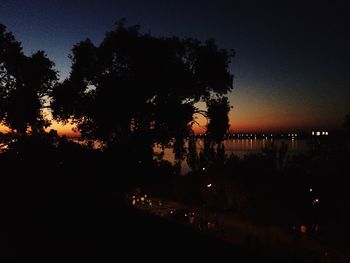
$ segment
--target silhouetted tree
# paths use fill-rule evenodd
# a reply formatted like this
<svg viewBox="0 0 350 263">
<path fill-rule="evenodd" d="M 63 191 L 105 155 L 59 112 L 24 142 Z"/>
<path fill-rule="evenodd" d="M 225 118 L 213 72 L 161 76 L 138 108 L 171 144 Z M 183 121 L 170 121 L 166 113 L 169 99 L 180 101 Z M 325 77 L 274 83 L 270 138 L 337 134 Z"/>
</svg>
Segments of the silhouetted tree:
<svg viewBox="0 0 350 263">
<path fill-rule="evenodd" d="M 88 39 L 75 45 L 72 50 L 72 65 L 70 77 L 54 89 L 52 107 L 55 118 L 62 121 L 72 120 L 84 138 L 89 139 L 99 140 L 109 145 L 130 139 L 135 134 L 149 136 L 155 141 L 165 144 L 173 142 L 180 158 L 182 150 L 180 146 L 190 133 L 194 115 L 199 109 L 194 106 L 197 101 L 208 101 L 211 106 L 211 97 L 216 94 L 222 97 L 221 104 L 226 102 L 224 95 L 231 91 L 233 77 L 228 68 L 234 53 L 218 48 L 212 39 L 204 43 L 194 39 L 181 39 L 176 37 L 166 38 L 155 37 L 148 34 L 141 33 L 138 26 L 125 26 L 125 20 L 120 20 L 113 31 L 107 33 L 101 44 L 97 47 Z"/>
<path fill-rule="evenodd" d="M 228 130 L 229 126 L 229 119 L 228 115 L 230 108 L 229 102 L 227 97 L 216 97 L 218 98 L 213 98 L 207 101 L 207 108 L 208 106 L 207 116 L 209 120 L 207 127 L 207 134 L 206 138 L 207 138 L 213 141 L 218 142 L 222 141 Z"/>
<path fill-rule="evenodd" d="M 200 166 L 200 160 L 198 152 L 197 154 L 197 149 L 196 145 L 197 139 L 193 136 L 191 136 L 188 141 L 188 149 L 187 162 L 189 166 L 193 172 L 199 172 L 201 167 Z"/>
<path fill-rule="evenodd" d="M 0 23 L 0 122 L 21 135 L 26 135 L 28 127 L 33 134 L 39 132 L 49 125 L 49 121 L 45 117 L 44 108 L 48 106 L 48 101 L 53 87 L 57 79 L 57 72 L 53 69 L 54 63 L 48 59 L 43 51 L 38 51 L 29 57 L 23 54 L 21 44 L 16 40 L 11 32 L 7 32 L 5 26 Z"/>
</svg>

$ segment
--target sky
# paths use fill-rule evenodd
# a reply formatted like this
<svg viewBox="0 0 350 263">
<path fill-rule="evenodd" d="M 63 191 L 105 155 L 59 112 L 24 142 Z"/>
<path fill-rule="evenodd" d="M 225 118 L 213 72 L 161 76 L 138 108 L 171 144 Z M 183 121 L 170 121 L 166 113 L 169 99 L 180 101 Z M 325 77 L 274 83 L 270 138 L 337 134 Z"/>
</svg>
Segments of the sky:
<svg viewBox="0 0 350 263">
<path fill-rule="evenodd" d="M 250 132 L 269 131 L 280 132 L 307 131 L 315 129 L 335 129 L 341 126 L 346 113 L 350 113 L 350 18 L 348 14 L 350 9 L 346 1 L 236 1 L 232 0 L 172 1 L 133 0 L 123 1 L 95 1 L 21 0 L 0 0 L 0 19 L 22 44 L 26 55 L 39 50 L 45 50 L 51 60 L 55 61 L 61 80 L 68 76 L 70 68 L 70 61 L 68 56 L 73 45 L 88 37 L 96 44 L 100 43 L 106 32 L 112 30 L 115 22 L 123 17 L 127 18 L 130 25 L 140 23 L 142 31 L 149 32 L 156 36 L 170 36 L 193 37 L 204 41 L 209 38 L 214 38 L 220 47 L 235 50 L 236 54 L 230 67 L 231 71 L 234 75 L 233 91 L 229 96 L 233 108 L 230 113 L 230 129 L 234 132 Z M 63 128 L 54 124 L 62 132 L 70 131 L 71 127 Z"/>
</svg>

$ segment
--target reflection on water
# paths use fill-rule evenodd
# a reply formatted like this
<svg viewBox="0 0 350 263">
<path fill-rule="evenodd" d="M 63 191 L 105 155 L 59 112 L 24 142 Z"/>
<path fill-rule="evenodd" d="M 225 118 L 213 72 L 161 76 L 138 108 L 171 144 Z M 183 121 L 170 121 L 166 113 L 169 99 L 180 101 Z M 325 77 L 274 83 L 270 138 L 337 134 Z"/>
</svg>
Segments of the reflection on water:
<svg viewBox="0 0 350 263">
<path fill-rule="evenodd" d="M 241 158 L 248 154 L 253 153 L 260 153 L 263 148 L 270 147 L 276 147 L 278 150 L 282 143 L 288 144 L 288 154 L 290 155 L 304 153 L 308 150 L 308 140 L 299 139 L 227 139 L 224 143 L 225 147 L 225 151 L 227 155 L 233 154 Z M 174 154 L 172 148 L 165 148 L 164 151 L 164 159 L 174 163 Z M 197 146 L 197 150 L 200 151 L 204 146 L 203 139 L 198 139 L 196 144 Z M 186 161 L 182 162 L 182 171 L 185 172 L 190 171 Z M 160 152 L 160 147 L 156 147 L 153 149 L 157 152 Z M 187 142 L 185 146 L 187 147 Z"/>
<path fill-rule="evenodd" d="M 288 145 L 288 150 L 289 154 L 304 153 L 307 149 L 307 144 L 305 140 L 289 139 L 290 140 L 284 139 L 232 139 L 228 140 L 225 140 L 224 144 L 225 146 L 225 150 L 227 154 L 236 154 L 239 158 L 243 158 L 247 154 L 252 153 L 256 153 L 261 152 L 262 149 L 270 146 L 279 148 L 283 142 Z"/>
</svg>

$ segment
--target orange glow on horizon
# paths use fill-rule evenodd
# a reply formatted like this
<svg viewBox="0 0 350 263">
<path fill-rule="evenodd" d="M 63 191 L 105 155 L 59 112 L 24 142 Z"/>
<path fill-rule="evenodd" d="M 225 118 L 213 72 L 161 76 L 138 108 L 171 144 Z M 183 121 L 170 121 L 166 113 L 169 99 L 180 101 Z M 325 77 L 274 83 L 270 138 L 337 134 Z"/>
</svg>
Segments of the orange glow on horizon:
<svg viewBox="0 0 350 263">
<path fill-rule="evenodd" d="M 60 123 L 56 122 L 53 121 L 51 125 L 47 128 L 44 130 L 47 132 L 51 130 L 52 129 L 56 130 L 59 136 L 63 136 L 64 135 L 72 137 L 79 136 L 79 132 L 73 131 L 74 125 L 70 124 L 66 124 L 64 125 Z M 10 132 L 10 129 L 7 127 L 3 125 L 0 125 L 0 132 L 2 133 L 6 133 Z"/>
<path fill-rule="evenodd" d="M 316 122 L 309 119 L 300 120 L 291 118 L 287 120 L 282 118 L 280 119 L 269 119 L 253 118 L 249 120 L 237 118 L 233 118 L 231 117 L 229 132 L 234 133 L 243 133 L 250 132 L 254 133 L 265 132 L 277 132 L 304 131 L 308 129 L 319 128 L 327 128 L 326 125 L 317 125 Z M 80 135 L 80 133 L 74 130 L 74 125 L 68 123 L 64 125 L 61 123 L 56 122 L 52 122 L 51 126 L 45 129 L 47 132 L 52 129 L 56 130 L 59 136 L 65 135 L 71 137 L 76 137 Z M 193 131 L 197 134 L 202 134 L 206 132 L 206 121 L 201 120 L 197 120 L 198 124 L 194 124 L 192 127 Z M 0 125 L 0 133 L 8 133 L 10 130 L 6 126 Z"/>
<path fill-rule="evenodd" d="M 298 132 L 315 129 L 316 128 L 329 128 L 329 125 L 337 128 L 337 119 L 334 119 L 332 124 L 329 120 L 327 126 L 322 118 L 326 115 L 316 114 L 310 110 L 310 112 L 306 109 L 297 109 L 293 112 L 276 111 L 274 107 L 264 106 L 266 107 L 250 107 L 237 103 L 239 107 L 232 109 L 229 114 L 230 124 L 229 131 L 233 133 L 244 133 L 249 132 L 253 133 L 268 132 L 289 132 L 293 131 Z M 72 137 L 76 137 L 80 135 L 79 132 L 74 131 L 74 125 L 69 123 L 64 125 L 53 120 L 52 123 L 46 130 L 47 131 L 53 129 L 57 131 L 59 136 L 65 135 Z M 205 117 L 197 113 L 194 117 L 196 123 L 191 127 L 196 134 L 202 134 L 206 132 L 207 121 Z M 11 131 L 6 127 L 0 124 L 0 132 L 5 133 Z M 200 109 L 204 110 L 203 105 L 200 105 Z M 263 110 L 258 110 L 258 108 L 263 108 Z M 341 126 L 341 117 L 339 122 Z"/>
<path fill-rule="evenodd" d="M 52 123 L 47 129 L 46 127 L 46 131 L 48 131 L 51 129 L 52 129 L 56 130 L 59 136 L 60 136 L 64 135 L 73 137 L 78 136 L 79 136 L 79 132 L 77 132 L 73 130 L 75 126 L 69 123 L 62 125 L 64 124 L 54 121 L 52 121 Z"/>
</svg>

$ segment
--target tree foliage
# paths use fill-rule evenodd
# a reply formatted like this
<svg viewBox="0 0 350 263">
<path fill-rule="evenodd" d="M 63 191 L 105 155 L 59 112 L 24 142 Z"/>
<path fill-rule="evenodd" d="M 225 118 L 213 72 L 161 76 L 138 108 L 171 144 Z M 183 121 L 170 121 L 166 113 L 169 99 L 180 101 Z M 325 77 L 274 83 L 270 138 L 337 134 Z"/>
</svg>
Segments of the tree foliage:
<svg viewBox="0 0 350 263">
<path fill-rule="evenodd" d="M 228 114 L 230 110 L 230 105 L 227 97 L 221 97 L 213 98 L 207 101 L 207 105 L 208 109 L 207 112 L 207 116 L 209 120 L 207 127 L 207 137 L 211 140 L 215 142 L 222 141 L 228 130 L 229 126 L 229 119 Z"/>
<path fill-rule="evenodd" d="M 191 126 L 194 121 L 193 115 L 200 110 L 194 105 L 200 101 L 208 102 L 210 107 L 214 103 L 211 98 L 215 95 L 225 98 L 225 94 L 231 91 L 233 77 L 228 68 L 234 52 L 218 48 L 213 39 L 203 43 L 195 39 L 172 37 L 155 37 L 145 33 L 141 33 L 139 26 L 125 26 L 125 20 L 120 20 L 113 31 L 107 33 L 101 44 L 96 46 L 88 39 L 80 42 L 73 47 L 71 56 L 72 64 L 70 76 L 54 89 L 52 106 L 55 119 L 66 121 L 70 119 L 74 122 L 84 138 L 100 140 L 108 144 L 118 142 L 136 134 L 149 134 L 156 142 L 167 143 L 174 139 L 180 141 L 191 133 Z M 214 111 L 210 118 L 214 117 Z"/>
<path fill-rule="evenodd" d="M 0 122 L 19 134 L 26 135 L 28 128 L 34 133 L 39 132 L 49 125 L 49 121 L 45 117 L 44 108 L 48 106 L 48 102 L 54 85 L 57 79 L 57 72 L 53 69 L 54 63 L 48 59 L 43 51 L 38 51 L 30 56 L 26 56 L 22 51 L 21 43 L 16 41 L 12 33 L 6 31 L 6 27 L 0 23 Z"/>
</svg>

